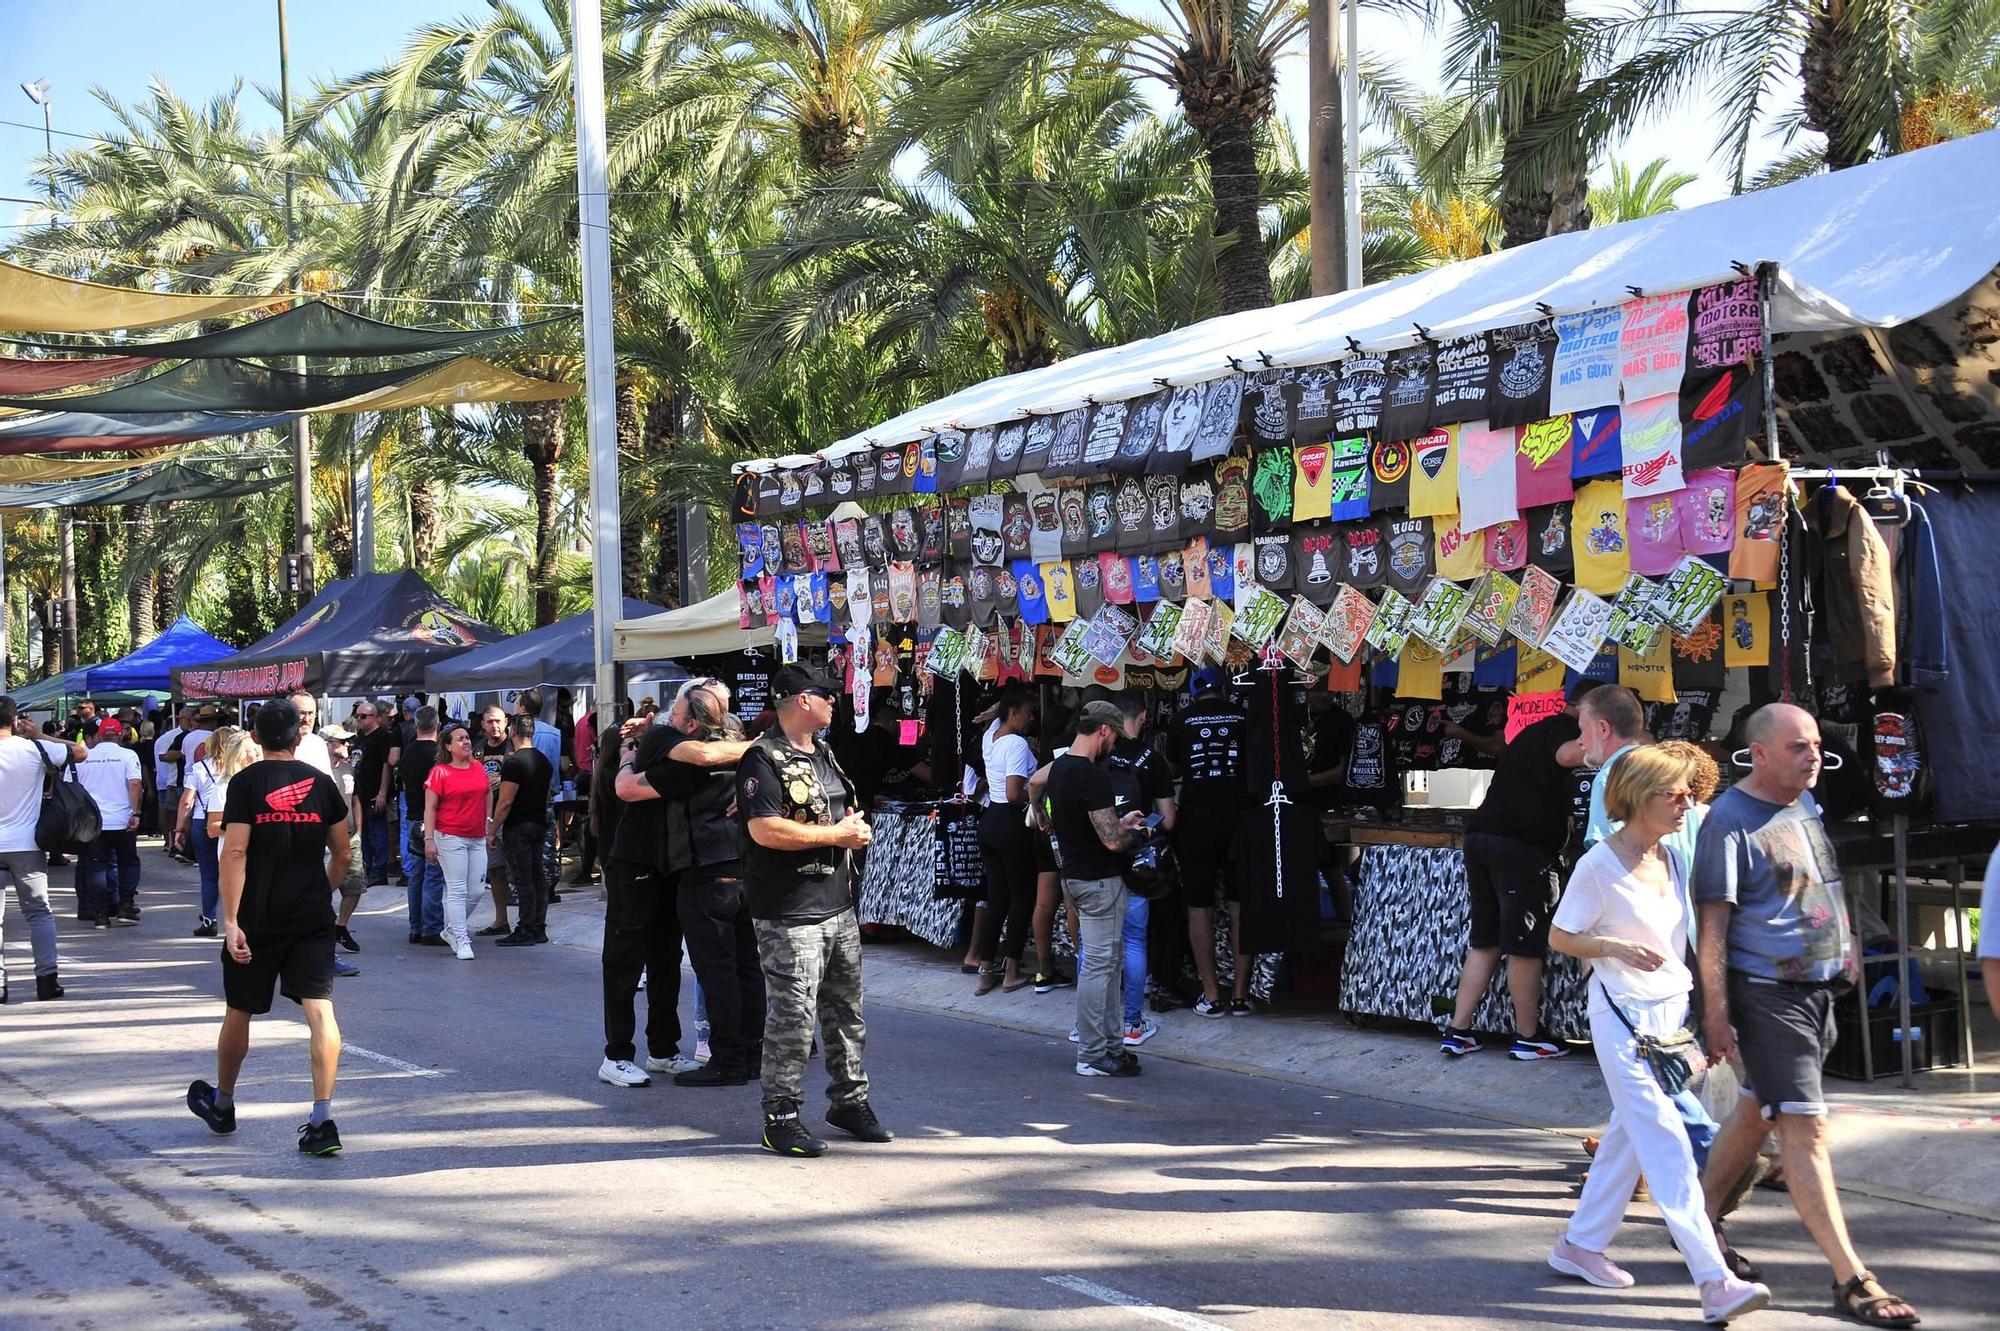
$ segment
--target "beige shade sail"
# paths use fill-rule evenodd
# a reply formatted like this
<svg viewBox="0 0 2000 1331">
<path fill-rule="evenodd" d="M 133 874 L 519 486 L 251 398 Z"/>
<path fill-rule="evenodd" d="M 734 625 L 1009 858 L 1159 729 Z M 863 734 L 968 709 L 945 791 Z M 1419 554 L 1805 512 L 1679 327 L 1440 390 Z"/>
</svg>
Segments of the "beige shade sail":
<svg viewBox="0 0 2000 1331">
<path fill-rule="evenodd" d="M 0 457 L 0 485 L 30 484 L 91 478 L 123 470 L 144 468 L 186 452 L 185 448 L 150 451 L 142 460 L 129 457 L 105 458 L 46 459 L 32 456 Z"/>
<path fill-rule="evenodd" d="M 153 292 L 75 280 L 0 261 L 0 332 L 93 333 L 179 324 L 224 317 L 263 308 L 289 298 L 280 295 L 216 296 Z"/>
<path fill-rule="evenodd" d="M 562 400 L 578 395 L 582 389 L 576 384 L 551 381 L 524 375 L 473 357 L 462 357 L 405 383 L 316 408 L 309 414 L 341 414 L 494 402 L 516 403 Z"/>
<path fill-rule="evenodd" d="M 725 653 L 772 645 L 776 641 L 774 628 L 761 624 L 747 631 L 740 626 L 738 593 L 732 589 L 695 604 L 648 617 L 618 621 L 615 626 L 613 657 L 622 661 L 685 660 L 691 657 Z M 825 625 L 800 625 L 799 640 L 802 645 L 820 645 L 826 643 Z"/>
</svg>

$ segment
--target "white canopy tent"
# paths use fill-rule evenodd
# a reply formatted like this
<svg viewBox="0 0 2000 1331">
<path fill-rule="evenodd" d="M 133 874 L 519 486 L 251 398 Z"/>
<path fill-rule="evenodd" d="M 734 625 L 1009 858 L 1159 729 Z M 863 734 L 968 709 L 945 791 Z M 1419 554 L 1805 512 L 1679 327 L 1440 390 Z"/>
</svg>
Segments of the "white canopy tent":
<svg viewBox="0 0 2000 1331">
<path fill-rule="evenodd" d="M 1736 277 L 1736 266 L 1776 265 L 1770 315 L 1774 335 L 1893 327 L 1928 314 L 1970 290 L 2000 264 L 2000 211 L 1987 183 L 2000 178 L 2000 129 L 1916 152 L 1667 215 L 1552 238 L 1346 293 L 1223 316 L 1135 343 L 1092 351 L 1037 370 L 990 379 L 927 404 L 825 448 L 823 458 L 912 441 L 942 429 L 972 428 L 1146 394 L 1160 385 L 1208 381 L 1241 366 L 1308 364 L 1341 358 L 1354 347 L 1379 352 L 1413 344 L 1423 332 L 1440 337 L 1623 302 L 1632 292 L 1663 293 Z"/>
<path fill-rule="evenodd" d="M 732 589 L 692 605 L 650 616 L 616 622 L 613 659 L 623 661 L 678 660 L 771 646 L 775 641 L 775 628 L 762 624 L 747 630 L 740 627 L 738 594 Z M 800 626 L 800 642 L 816 645 L 826 642 L 824 626 Z"/>
</svg>

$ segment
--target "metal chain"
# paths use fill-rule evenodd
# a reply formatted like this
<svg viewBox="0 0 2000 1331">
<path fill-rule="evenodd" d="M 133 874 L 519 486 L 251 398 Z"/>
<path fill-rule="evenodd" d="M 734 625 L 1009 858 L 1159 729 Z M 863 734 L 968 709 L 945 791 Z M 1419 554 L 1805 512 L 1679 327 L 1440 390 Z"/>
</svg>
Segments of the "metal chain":
<svg viewBox="0 0 2000 1331">
<path fill-rule="evenodd" d="M 1780 608 L 1780 643 L 1781 701 L 1789 704 L 1794 700 L 1791 682 L 1791 599 L 1789 594 L 1790 580 L 1790 490 L 1787 482 L 1779 532 L 1779 567 L 1778 593 Z"/>
</svg>

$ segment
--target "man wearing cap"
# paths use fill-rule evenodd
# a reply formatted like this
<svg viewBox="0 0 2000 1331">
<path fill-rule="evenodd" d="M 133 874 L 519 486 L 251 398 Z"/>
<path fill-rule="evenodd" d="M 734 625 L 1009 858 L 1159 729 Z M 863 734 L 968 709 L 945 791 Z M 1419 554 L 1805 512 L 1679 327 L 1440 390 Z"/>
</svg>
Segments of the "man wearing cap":
<svg viewBox="0 0 2000 1331">
<path fill-rule="evenodd" d="M 777 669 L 770 684 L 777 722 L 744 752 L 737 769 L 737 808 L 745 830 L 743 876 L 767 991 L 762 1071 L 765 1148 L 783 1156 L 817 1157 L 826 1145 L 806 1129 L 800 1116 L 801 1088 L 817 1016 L 830 1077 L 828 1123 L 864 1141 L 885 1142 L 892 1138 L 872 1109 L 862 1059 L 864 1040 L 860 935 L 851 892 L 851 853 L 869 844 L 871 831 L 857 805 L 854 788 L 827 745 L 815 737 L 831 724 L 840 687 L 833 680 L 796 664 Z"/>
<path fill-rule="evenodd" d="M 86 727 L 87 758 L 77 767 L 77 779 L 99 808 L 103 831 L 83 852 L 79 872 L 79 899 L 98 927 L 108 927 L 114 917 L 121 923 L 136 924 L 141 916 L 136 900 L 141 868 L 136 842 L 143 773 L 137 755 L 122 745 L 126 729 L 114 715 Z"/>
</svg>

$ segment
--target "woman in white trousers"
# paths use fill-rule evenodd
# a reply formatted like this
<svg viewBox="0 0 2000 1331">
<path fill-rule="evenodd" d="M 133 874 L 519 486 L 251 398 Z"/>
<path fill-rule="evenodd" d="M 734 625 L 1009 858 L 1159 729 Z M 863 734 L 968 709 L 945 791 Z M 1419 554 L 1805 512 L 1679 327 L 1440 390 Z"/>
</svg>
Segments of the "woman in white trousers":
<svg viewBox="0 0 2000 1331">
<path fill-rule="evenodd" d="M 1693 976 L 1686 962 L 1688 943 L 1687 867 L 1660 840 L 1679 829 L 1693 800 L 1689 785 L 1693 765 L 1684 757 L 1647 745 L 1628 753 L 1605 779 L 1605 807 L 1623 826 L 1579 860 L 1552 921 L 1550 948 L 1588 961 L 1592 1042 L 1613 1107 L 1572 1221 L 1549 1255 L 1550 1267 L 1605 1288 L 1625 1288 L 1635 1281 L 1605 1254 L 1642 1176 L 1699 1290 L 1704 1321 L 1716 1324 L 1767 1305 L 1768 1288 L 1738 1279 L 1729 1271 L 1703 1207 L 1703 1192 L 1680 1114 L 1639 1050 L 1639 1035 L 1666 1037 L 1688 1025 Z"/>
<path fill-rule="evenodd" d="M 472 762 L 472 742 L 468 729 L 456 723 L 445 730 L 439 740 L 444 759 L 435 765 L 425 782 L 425 857 L 439 865 L 444 879 L 445 938 L 459 960 L 474 959 L 466 920 L 469 892 L 485 875 L 487 864 L 487 837 L 491 822 L 492 790 L 483 765 Z"/>
</svg>

